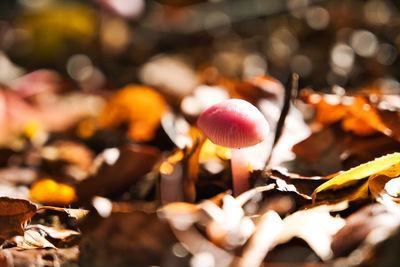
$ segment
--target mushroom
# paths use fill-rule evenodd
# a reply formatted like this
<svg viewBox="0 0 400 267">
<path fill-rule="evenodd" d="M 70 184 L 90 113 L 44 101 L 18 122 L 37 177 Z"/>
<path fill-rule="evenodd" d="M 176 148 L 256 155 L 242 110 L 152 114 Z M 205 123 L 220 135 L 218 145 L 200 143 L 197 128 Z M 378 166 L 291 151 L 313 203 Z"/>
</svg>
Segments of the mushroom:
<svg viewBox="0 0 400 267">
<path fill-rule="evenodd" d="M 242 148 L 254 146 L 266 139 L 269 131 L 269 126 L 263 114 L 254 106 L 245 100 L 237 99 L 228 99 L 212 106 L 202 112 L 197 121 L 197 126 L 214 144 L 226 147 L 231 148 L 231 163 L 233 187 L 234 194 L 237 195 L 249 189 L 248 176 L 249 178 L 248 163 L 245 152 Z"/>
</svg>

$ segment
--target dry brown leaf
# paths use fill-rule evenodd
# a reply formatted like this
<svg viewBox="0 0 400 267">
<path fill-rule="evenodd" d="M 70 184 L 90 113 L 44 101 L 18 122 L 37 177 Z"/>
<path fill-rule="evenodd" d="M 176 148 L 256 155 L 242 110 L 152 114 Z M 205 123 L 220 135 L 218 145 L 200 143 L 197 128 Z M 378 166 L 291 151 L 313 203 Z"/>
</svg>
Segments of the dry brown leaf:
<svg viewBox="0 0 400 267">
<path fill-rule="evenodd" d="M 80 266 L 128 266 L 137 265 L 141 266 L 148 265 L 162 265 L 166 257 L 172 257 L 178 261 L 176 263 L 183 260 L 172 255 L 171 247 L 178 242 L 171 231 L 170 225 L 160 220 L 154 212 L 145 212 L 133 211 L 128 213 L 112 213 L 108 218 L 100 218 L 96 213 L 92 213 L 81 223 L 80 228 L 83 233 L 80 245 Z"/>
<path fill-rule="evenodd" d="M 400 217 L 398 211 L 394 213 L 385 206 L 378 204 L 370 204 L 355 212 L 346 219 L 346 224 L 333 236 L 332 247 L 335 257 L 344 257 L 354 250 L 364 242 L 370 243 L 375 245 L 385 239 L 400 226 Z"/>
<path fill-rule="evenodd" d="M 43 248 L 55 248 L 55 246 L 45 238 L 45 234 L 39 229 L 25 229 L 24 236 L 23 234 L 23 239 L 19 242 L 17 243 L 17 247 L 26 249 Z"/>
<path fill-rule="evenodd" d="M 53 227 L 49 227 L 44 225 L 36 224 L 38 225 L 30 225 L 26 229 L 26 231 L 36 231 L 48 241 L 43 244 L 49 245 L 47 243 L 49 242 L 53 245 L 50 247 L 64 248 L 71 247 L 77 244 L 81 237 L 80 233 L 76 231 L 68 229 L 57 229 Z"/>
<path fill-rule="evenodd" d="M 309 173 L 316 175 L 326 176 L 339 171 L 351 168 L 380 156 L 395 152 L 400 151 L 400 143 L 394 139 L 383 134 L 377 133 L 371 136 L 360 136 L 350 132 L 345 132 L 339 124 L 335 123 L 326 127 L 321 130 L 314 133 L 307 139 L 295 145 L 293 149 L 296 155 L 296 162 L 305 163 L 301 167 L 306 170 L 293 169 L 292 171 Z"/>
<path fill-rule="evenodd" d="M 20 199 L 15 199 L 7 197 L 0 197 L 0 238 L 7 239 L 17 234 L 22 235 L 24 232 L 23 228 L 23 224 L 28 220 L 36 213 L 37 207 L 28 200 Z"/>
<path fill-rule="evenodd" d="M 80 169 L 85 172 L 87 172 L 91 166 L 93 161 L 94 156 L 92 151 L 87 147 L 84 144 L 71 141 L 57 141 L 50 144 L 46 146 L 41 149 L 41 154 L 44 159 L 52 162 L 56 161 L 60 161 L 71 164 L 76 165 Z"/>
<path fill-rule="evenodd" d="M 89 210 L 82 209 L 64 208 L 57 207 L 53 206 L 42 206 L 38 208 L 38 211 L 43 210 L 51 210 L 61 212 L 66 214 L 71 218 L 75 218 L 73 219 L 79 220 L 83 219 L 89 212 Z"/>
<path fill-rule="evenodd" d="M 120 148 L 113 148 L 107 149 L 94 160 L 100 164 L 96 172 L 80 183 L 76 187 L 77 196 L 79 201 L 85 201 L 90 200 L 94 195 L 107 196 L 120 192 L 125 189 L 134 184 L 147 173 L 152 170 L 153 166 L 160 158 L 160 152 L 156 147 L 130 144 L 132 145 L 126 145 Z"/>
<path fill-rule="evenodd" d="M 277 101 L 279 104 L 282 103 L 284 91 L 284 87 L 279 81 L 274 78 L 270 76 L 265 75 L 261 75 L 255 77 L 248 81 L 238 81 L 234 82 L 234 91 L 231 91 L 231 95 L 234 97 L 240 96 L 242 98 L 256 105 L 260 99 L 265 98 L 269 99 L 273 101 Z"/>
</svg>

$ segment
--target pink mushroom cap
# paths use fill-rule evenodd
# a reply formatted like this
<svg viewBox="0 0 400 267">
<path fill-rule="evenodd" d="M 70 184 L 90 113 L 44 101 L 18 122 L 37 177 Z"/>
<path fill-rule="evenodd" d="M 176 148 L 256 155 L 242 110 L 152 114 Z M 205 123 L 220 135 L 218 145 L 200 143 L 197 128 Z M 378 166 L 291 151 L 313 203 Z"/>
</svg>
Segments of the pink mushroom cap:
<svg viewBox="0 0 400 267">
<path fill-rule="evenodd" d="M 263 114 L 254 106 L 245 100 L 237 99 L 228 99 L 210 107 L 202 112 L 197 121 L 197 125 L 199 128 L 214 144 L 231 148 L 241 148 L 253 146 L 263 141 L 267 137 L 269 130 L 269 126 Z"/>
</svg>

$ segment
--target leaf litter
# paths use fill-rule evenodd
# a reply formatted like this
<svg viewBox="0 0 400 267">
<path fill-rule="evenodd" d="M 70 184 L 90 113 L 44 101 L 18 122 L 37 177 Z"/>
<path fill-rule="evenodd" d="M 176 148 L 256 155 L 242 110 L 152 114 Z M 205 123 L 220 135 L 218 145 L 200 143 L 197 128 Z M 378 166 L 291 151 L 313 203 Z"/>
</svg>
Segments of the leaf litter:
<svg viewBox="0 0 400 267">
<path fill-rule="evenodd" d="M 312 90 L 304 84 L 320 84 L 320 69 L 306 76 L 307 53 L 295 55 L 300 39 L 292 42 L 295 35 L 308 30 L 284 26 L 273 32 L 273 24 L 264 24 L 272 31 L 271 39 L 256 38 L 236 47 L 229 38 L 238 40 L 240 31 L 234 36 L 224 29 L 225 22 L 215 29 L 206 22 L 202 31 L 193 31 L 197 23 L 187 23 L 196 12 L 203 12 L 198 1 L 180 1 L 194 6 L 189 12 L 185 7 L 174 7 L 179 1 L 159 1 L 143 19 L 119 17 L 119 10 L 106 1 L 98 1 L 89 5 L 84 3 L 62 4 L 19 14 L 13 31 L 28 35 L 14 35 L 16 51 L 2 43 L 0 49 L 11 52 L 0 57 L 15 75 L 0 75 L 0 213 L 1 265 L 20 266 L 268 266 L 277 264 L 335 266 L 395 265 L 399 260 L 393 244 L 398 244 L 400 221 L 400 108 L 397 88 L 373 84 L 352 88 L 352 82 L 362 77 L 361 68 L 351 72 L 335 56 L 335 47 L 331 51 L 333 71 L 328 77 L 330 87 Z M 251 188 L 234 198 L 232 190 L 230 150 L 211 143 L 196 127 L 196 120 L 204 109 L 227 98 L 239 98 L 254 104 L 265 116 L 272 130 L 266 141 L 246 151 Z M 202 36 L 203 30 L 219 41 L 188 53 L 191 43 L 177 32 Z M 350 55 L 350 60 L 358 60 L 367 52 L 357 45 L 357 33 L 369 36 L 369 32 L 352 33 L 348 44 L 336 44 Z M 378 73 L 389 60 L 390 43 L 380 43 L 376 58 L 381 64 L 378 69 L 373 61 L 365 63 Z M 305 21 L 315 30 L 321 30 L 312 21 L 314 12 L 330 11 L 333 16 L 338 9 L 328 3 L 319 9 L 308 7 Z M 266 74 L 266 61 L 258 54 L 248 54 L 247 47 L 267 47 L 268 67 L 276 77 Z M 369 0 L 364 10 L 370 24 L 379 25 L 370 13 L 379 4 Z M 66 73 L 37 67 L 63 62 Z M 9 60 L 22 61 L 28 63 L 27 73 Z M 83 54 L 67 55 L 67 42 Z M 180 54 L 165 53 L 172 44 L 180 46 Z M 166 39 L 145 34 L 150 29 L 162 32 Z M 298 20 L 303 16 L 294 9 L 286 12 Z M 162 17 L 170 17 L 162 28 L 155 29 Z M 113 64 L 105 64 L 98 53 L 110 60 L 120 58 Z M 222 21 L 231 20 L 230 13 L 218 12 L 212 15 L 223 14 Z M 168 31 L 173 31 L 180 42 L 171 42 Z M 215 54 L 214 58 L 202 58 L 206 49 Z M 339 86 L 342 77 L 348 79 L 347 88 Z M 19 46 L 24 39 L 30 37 L 31 45 Z M 12 26 L 0 24 L 1 34 Z M 44 26 L 56 23 L 62 30 Z M 118 52 L 130 49 L 135 48 L 124 56 Z M 131 33 L 139 39 L 127 41 Z M 299 74 L 290 74 L 288 70 L 296 70 Z M 340 39 L 351 33 L 342 32 Z M 70 18 L 81 23 L 69 23 Z M 351 28 L 351 21 L 343 20 Z"/>
</svg>

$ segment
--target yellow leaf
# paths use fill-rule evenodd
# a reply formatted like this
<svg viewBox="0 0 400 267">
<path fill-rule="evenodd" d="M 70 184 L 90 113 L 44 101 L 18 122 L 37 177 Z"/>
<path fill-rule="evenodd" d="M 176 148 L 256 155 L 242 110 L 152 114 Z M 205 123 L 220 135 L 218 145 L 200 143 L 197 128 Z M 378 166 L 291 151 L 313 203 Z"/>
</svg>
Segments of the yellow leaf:
<svg viewBox="0 0 400 267">
<path fill-rule="evenodd" d="M 91 43 L 95 36 L 98 22 L 95 11 L 90 6 L 73 1 L 56 1 L 59 2 L 44 9 L 29 10 L 16 19 L 16 28 L 21 29 L 30 37 L 29 42 L 30 47 L 24 52 L 29 54 L 33 60 L 37 60 L 41 62 L 59 59 L 66 55 L 70 51 L 77 51 L 72 48 L 85 48 Z"/>
<path fill-rule="evenodd" d="M 400 177 L 400 162 L 381 172 L 376 173 L 369 178 L 368 183 L 371 194 L 375 199 L 379 203 L 389 206 L 395 205 L 400 202 L 399 194 L 400 190 L 399 175 Z"/>
<path fill-rule="evenodd" d="M 74 188 L 68 185 L 59 183 L 51 179 L 43 179 L 35 183 L 34 183 L 30 190 L 30 194 L 32 198 L 36 201 L 41 203 L 48 204 L 66 205 L 72 203 L 76 198 L 76 196 Z"/>
<path fill-rule="evenodd" d="M 362 179 L 367 178 L 372 175 L 385 170 L 400 162 L 400 153 L 397 152 L 392 154 L 386 155 L 369 162 L 362 164 L 347 171 L 333 178 L 316 188 L 313 194 L 313 199 L 315 199 L 317 194 L 322 191 L 331 190 L 337 189 L 345 186 L 351 183 Z"/>
<path fill-rule="evenodd" d="M 229 160 L 231 156 L 230 153 L 231 149 L 220 146 L 213 143 L 208 139 L 207 138 L 202 146 L 199 157 L 200 162 L 208 160 L 214 160 L 219 161 L 220 157 L 221 158 L 225 160 Z"/>
</svg>

